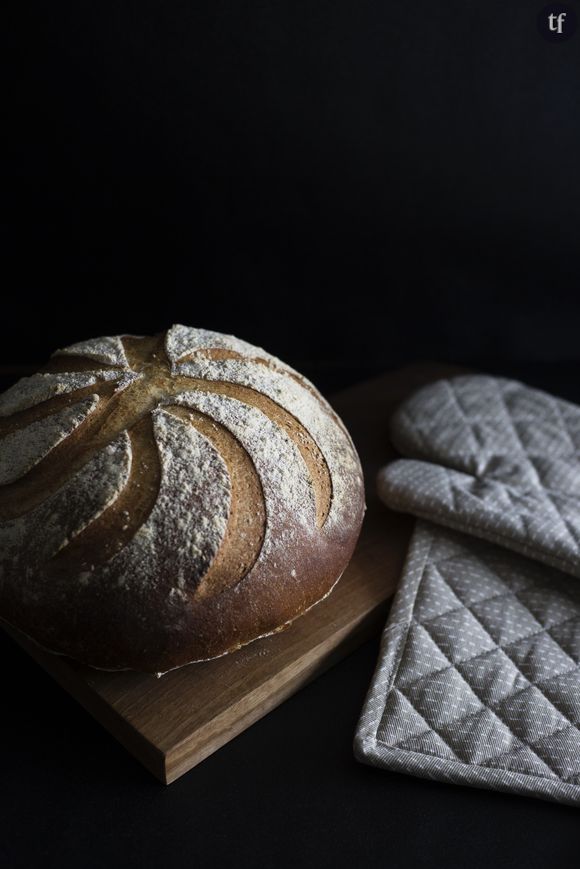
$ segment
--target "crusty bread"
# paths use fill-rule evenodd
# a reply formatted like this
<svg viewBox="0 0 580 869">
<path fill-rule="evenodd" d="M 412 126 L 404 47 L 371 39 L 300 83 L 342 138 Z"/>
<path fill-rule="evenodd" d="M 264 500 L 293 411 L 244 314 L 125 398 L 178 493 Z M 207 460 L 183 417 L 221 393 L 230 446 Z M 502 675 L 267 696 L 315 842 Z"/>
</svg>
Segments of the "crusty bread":
<svg viewBox="0 0 580 869">
<path fill-rule="evenodd" d="M 273 356 L 232 336 L 176 325 L 156 337 L 119 336 L 89 340 L 56 352 L 42 372 L 20 381 L 0 397 L 0 615 L 46 648 L 100 668 L 163 672 L 189 662 L 216 657 L 284 627 L 328 594 L 352 556 L 364 512 L 363 479 L 357 455 L 343 424 L 309 382 Z"/>
</svg>

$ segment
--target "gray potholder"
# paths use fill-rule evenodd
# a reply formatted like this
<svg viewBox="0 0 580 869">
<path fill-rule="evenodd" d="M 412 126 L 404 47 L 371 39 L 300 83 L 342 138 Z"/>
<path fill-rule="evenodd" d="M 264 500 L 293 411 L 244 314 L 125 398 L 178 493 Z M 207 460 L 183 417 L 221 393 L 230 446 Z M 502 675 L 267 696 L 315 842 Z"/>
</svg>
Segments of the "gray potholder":
<svg viewBox="0 0 580 869">
<path fill-rule="evenodd" d="M 355 753 L 359 760 L 388 769 L 446 781 L 515 792 L 580 805 L 580 584 L 578 580 L 484 541 L 418 521 L 404 572 L 383 636 L 379 660 L 355 735 Z"/>
<path fill-rule="evenodd" d="M 401 453 L 409 458 L 394 462 L 379 473 L 379 493 L 389 506 L 504 545 L 580 578 L 580 408 L 514 381 L 486 376 L 463 376 L 439 381 L 420 390 L 400 406 L 392 421 L 392 439 Z"/>
</svg>

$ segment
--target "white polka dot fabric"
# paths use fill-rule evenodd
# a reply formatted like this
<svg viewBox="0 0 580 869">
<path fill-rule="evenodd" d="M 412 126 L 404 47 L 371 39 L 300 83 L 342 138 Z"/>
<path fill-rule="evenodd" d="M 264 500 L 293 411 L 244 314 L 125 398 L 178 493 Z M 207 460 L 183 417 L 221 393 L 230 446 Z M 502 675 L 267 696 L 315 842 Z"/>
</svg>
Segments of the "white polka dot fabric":
<svg viewBox="0 0 580 869">
<path fill-rule="evenodd" d="M 400 406 L 391 423 L 392 441 L 405 458 L 394 462 L 379 472 L 378 492 L 389 506 L 501 544 L 580 578 L 580 408 L 514 381 L 484 376 L 466 376 L 439 381 L 420 390 Z"/>
<path fill-rule="evenodd" d="M 580 805 L 580 583 L 575 579 L 497 546 L 418 520 L 404 573 L 383 637 L 379 660 L 356 732 L 355 753 L 359 760 L 391 770 L 461 784 L 514 792 Z"/>
<path fill-rule="evenodd" d="M 578 562 L 573 544 L 576 527 L 580 531 L 580 504 L 575 512 L 574 478 L 580 475 L 574 444 L 580 441 L 580 410 L 516 383 L 485 377 L 464 377 L 438 383 L 419 392 L 401 407 L 392 422 L 397 446 L 415 458 L 396 462 L 380 474 L 380 490 L 387 503 L 425 518 L 418 520 L 403 575 L 382 640 L 380 656 L 355 735 L 355 754 L 360 760 L 395 771 L 462 784 L 514 792 L 580 805 L 580 588 Z"/>
</svg>

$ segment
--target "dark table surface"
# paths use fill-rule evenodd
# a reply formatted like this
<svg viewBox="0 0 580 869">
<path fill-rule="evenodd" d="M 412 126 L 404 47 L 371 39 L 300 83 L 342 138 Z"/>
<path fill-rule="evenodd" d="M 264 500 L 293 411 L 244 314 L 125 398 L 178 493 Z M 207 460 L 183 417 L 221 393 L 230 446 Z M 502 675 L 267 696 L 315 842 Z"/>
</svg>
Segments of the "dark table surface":
<svg viewBox="0 0 580 869">
<path fill-rule="evenodd" d="M 445 785 L 381 771 L 356 763 L 352 753 L 353 734 L 378 653 L 378 637 L 369 642 L 168 788 L 161 786 L 1 631 L 0 634 L 4 684 L 1 721 L 0 864 L 4 869 L 44 867 L 196 867 L 339 867 L 432 866 L 459 867 L 564 867 L 577 865 L 580 815 L 577 809 L 527 798 Z M 523 379 L 580 403 L 578 364 L 561 365 L 479 366 Z M 354 380 L 359 372 L 307 372 L 326 390 Z"/>
</svg>

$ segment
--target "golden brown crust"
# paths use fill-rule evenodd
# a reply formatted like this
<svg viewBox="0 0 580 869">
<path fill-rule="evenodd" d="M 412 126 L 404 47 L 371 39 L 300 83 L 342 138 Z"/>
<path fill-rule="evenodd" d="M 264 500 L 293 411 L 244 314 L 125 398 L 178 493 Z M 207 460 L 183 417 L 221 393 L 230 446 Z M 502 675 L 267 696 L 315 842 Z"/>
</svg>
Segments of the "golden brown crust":
<svg viewBox="0 0 580 869">
<path fill-rule="evenodd" d="M 230 586 L 235 586 L 252 568 L 259 556 L 264 538 L 266 523 L 265 503 L 259 478 L 255 468 L 244 449 L 225 427 L 217 423 L 207 416 L 196 411 L 179 406 L 167 408 L 173 413 L 193 425 L 215 445 L 227 465 L 231 487 L 231 502 L 227 528 L 220 548 L 194 593 L 197 600 L 220 593 Z"/>
<path fill-rule="evenodd" d="M 0 589 L 0 615 L 47 648 L 98 667 L 162 672 L 189 662 L 218 656 L 284 627 L 326 595 L 342 573 L 354 549 L 364 510 L 363 480 L 358 459 L 343 425 L 309 382 L 267 353 L 228 336 L 180 327 L 158 336 L 97 339 L 56 354 L 40 375 L 12 389 L 4 405 L 13 411 L 0 416 L 0 451 L 17 449 L 19 436 L 31 453 L 31 469 L 0 488 L 0 543 L 4 543 Z M 58 413 L 95 394 L 99 400 L 85 417 L 58 429 Z M 46 449 L 47 438 L 54 435 L 54 447 Z"/>
</svg>

